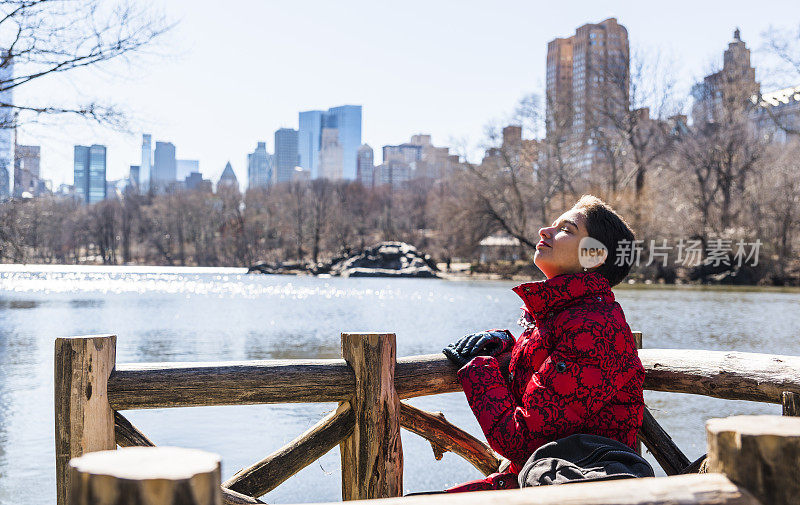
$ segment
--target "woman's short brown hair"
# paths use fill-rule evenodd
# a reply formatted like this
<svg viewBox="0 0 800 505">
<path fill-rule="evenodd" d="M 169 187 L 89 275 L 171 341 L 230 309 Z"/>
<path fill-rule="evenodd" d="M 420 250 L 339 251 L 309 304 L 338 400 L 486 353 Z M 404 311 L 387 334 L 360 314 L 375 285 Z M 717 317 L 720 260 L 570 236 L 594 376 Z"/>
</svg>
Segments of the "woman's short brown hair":
<svg viewBox="0 0 800 505">
<path fill-rule="evenodd" d="M 592 195 L 583 195 L 573 207 L 586 217 L 587 232 L 590 237 L 598 240 L 608 248 L 608 256 L 602 265 L 596 268 L 596 271 L 605 277 L 612 287 L 622 281 L 628 274 L 632 266 L 632 262 L 627 258 L 617 259 L 624 255 L 626 250 L 620 247 L 620 242 L 628 242 L 627 252 L 633 248 L 634 234 L 628 224 L 607 204 L 600 199 Z"/>
</svg>

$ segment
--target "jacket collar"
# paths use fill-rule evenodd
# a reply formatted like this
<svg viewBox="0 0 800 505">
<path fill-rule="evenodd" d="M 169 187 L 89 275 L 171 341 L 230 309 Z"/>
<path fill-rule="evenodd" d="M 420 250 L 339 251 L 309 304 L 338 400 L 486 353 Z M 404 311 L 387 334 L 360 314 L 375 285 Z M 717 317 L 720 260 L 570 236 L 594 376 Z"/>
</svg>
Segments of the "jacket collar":
<svg viewBox="0 0 800 505">
<path fill-rule="evenodd" d="M 569 274 L 563 274 L 541 281 L 524 283 L 513 288 L 514 292 L 520 296 L 524 303 L 524 309 L 533 316 L 537 323 L 541 321 L 555 311 L 559 311 L 568 305 L 574 300 L 589 296 L 596 297 L 600 302 L 613 303 L 615 298 L 608 282 L 602 275 L 596 272 L 581 272 Z"/>
</svg>

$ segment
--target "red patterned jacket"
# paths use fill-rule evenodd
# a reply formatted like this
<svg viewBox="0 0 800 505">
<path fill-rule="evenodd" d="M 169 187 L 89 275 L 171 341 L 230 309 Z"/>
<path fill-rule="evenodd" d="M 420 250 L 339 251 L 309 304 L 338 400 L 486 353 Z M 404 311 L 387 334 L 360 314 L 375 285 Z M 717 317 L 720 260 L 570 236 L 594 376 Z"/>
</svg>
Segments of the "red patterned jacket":
<svg viewBox="0 0 800 505">
<path fill-rule="evenodd" d="M 458 377 L 468 401 L 491 447 L 512 462 L 509 471 L 451 488 L 449 492 L 517 488 L 517 473 L 535 449 L 548 442 L 576 433 L 595 434 L 615 439 L 635 448 L 636 434 L 642 422 L 644 406 L 643 393 L 644 370 L 636 350 L 632 333 L 606 279 L 595 271 L 561 275 L 542 281 L 522 284 L 512 289 L 524 300 L 524 317 L 535 322 L 517 339 L 512 351 L 507 378 L 503 373 L 496 357 L 478 356 L 459 370 Z"/>
</svg>

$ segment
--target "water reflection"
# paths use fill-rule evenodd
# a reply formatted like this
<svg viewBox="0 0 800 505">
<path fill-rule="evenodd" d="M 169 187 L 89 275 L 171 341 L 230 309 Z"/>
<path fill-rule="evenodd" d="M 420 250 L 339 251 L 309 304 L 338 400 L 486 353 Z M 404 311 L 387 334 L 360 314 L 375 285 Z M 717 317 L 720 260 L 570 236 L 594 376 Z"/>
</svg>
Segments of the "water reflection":
<svg viewBox="0 0 800 505">
<path fill-rule="evenodd" d="M 31 309 L 35 308 L 40 304 L 34 300 L 13 300 L 7 305 L 11 309 Z"/>
</svg>

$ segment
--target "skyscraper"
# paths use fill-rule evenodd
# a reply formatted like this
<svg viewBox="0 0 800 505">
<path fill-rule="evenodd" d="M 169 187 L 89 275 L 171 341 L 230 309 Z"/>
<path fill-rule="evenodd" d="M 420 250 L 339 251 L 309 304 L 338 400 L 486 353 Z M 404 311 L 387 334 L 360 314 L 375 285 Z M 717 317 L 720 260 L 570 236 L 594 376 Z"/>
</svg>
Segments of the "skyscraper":
<svg viewBox="0 0 800 505">
<path fill-rule="evenodd" d="M 298 155 L 298 130 L 286 128 L 280 128 L 275 133 L 274 140 L 275 144 L 274 167 L 276 175 L 276 182 L 282 182 L 291 181 L 294 175 L 295 169 L 299 162 Z"/>
<path fill-rule="evenodd" d="M 256 148 L 253 153 L 248 154 L 247 158 L 248 170 L 248 188 L 267 187 L 273 182 L 273 157 L 266 151 L 266 142 L 258 142 Z"/>
<path fill-rule="evenodd" d="M 314 110 L 299 113 L 298 147 L 299 161 L 298 165 L 310 173 L 313 179 L 317 176 L 319 160 L 319 152 L 321 141 L 322 118 L 325 113 L 324 111 Z M 276 144 L 276 156 L 277 154 L 277 142 Z"/>
<path fill-rule="evenodd" d="M 733 39 L 729 44 L 723 55 L 723 68 L 718 72 L 705 76 L 703 82 L 694 86 L 692 90 L 694 101 L 692 109 L 692 115 L 695 123 L 714 122 L 719 118 L 725 102 L 740 110 L 749 105 L 750 98 L 760 93 L 760 85 L 755 78 L 755 70 L 750 61 L 750 51 L 742 40 L 740 31 L 737 27 L 733 34 Z"/>
<path fill-rule="evenodd" d="M 76 197 L 81 201 L 88 204 L 100 202 L 106 198 L 106 147 L 102 145 L 94 145 L 90 146 L 74 146 L 74 187 Z"/>
<path fill-rule="evenodd" d="M 322 128 L 321 144 L 319 158 L 319 178 L 326 178 L 332 180 L 339 180 L 343 178 L 343 168 L 344 152 L 339 140 L 339 133 L 337 128 Z"/>
<path fill-rule="evenodd" d="M 139 179 L 137 183 L 142 190 L 146 192 L 149 190 L 150 186 L 152 163 L 152 155 L 151 134 L 143 134 L 142 138 L 141 161 L 139 173 Z"/>
<path fill-rule="evenodd" d="M 221 188 L 232 188 L 238 191 L 239 189 L 238 179 L 235 174 L 229 161 L 227 163 L 218 181 L 217 186 L 217 191 L 220 191 Z"/>
<path fill-rule="evenodd" d="M 14 188 L 13 193 L 15 197 L 19 197 L 26 192 L 36 196 L 40 191 L 40 146 L 34 146 L 16 145 L 14 168 Z"/>
<path fill-rule="evenodd" d="M 373 187 L 374 183 L 374 150 L 367 144 L 363 144 L 359 149 L 357 155 L 357 175 L 356 179 L 365 187 Z"/>
<path fill-rule="evenodd" d="M 175 147 L 172 143 L 166 142 L 156 142 L 150 181 L 151 188 L 158 193 L 164 193 L 177 179 L 177 167 L 175 153 Z"/>
<path fill-rule="evenodd" d="M 199 160 L 176 159 L 176 181 L 182 181 L 188 176 L 192 173 L 196 172 L 200 172 L 199 167 Z"/>
<path fill-rule="evenodd" d="M 628 35 L 625 27 L 612 17 L 596 24 L 586 24 L 577 28 L 575 35 L 568 38 L 557 38 L 548 43 L 547 60 L 546 106 L 547 134 L 570 139 L 579 164 L 591 166 L 598 154 L 591 140 L 594 130 L 608 123 L 616 115 L 629 112 L 629 84 L 630 80 Z"/>
<path fill-rule="evenodd" d="M 336 128 L 338 132 L 338 144 L 342 147 L 343 161 L 343 178 L 349 180 L 355 180 L 357 167 L 357 151 L 361 145 L 362 115 L 362 107 L 358 105 L 344 105 L 330 108 L 326 111 L 315 110 L 299 112 L 299 121 L 298 147 L 300 158 L 300 166 L 311 173 L 312 177 L 319 177 L 319 154 L 322 147 L 322 128 Z"/>
<path fill-rule="evenodd" d="M 0 200 L 10 197 L 16 184 L 14 178 L 14 143 L 13 139 L 14 131 L 14 113 L 12 108 L 3 106 L 0 110 Z M 13 77 L 13 61 L 9 58 L 4 58 L 8 53 L 4 51 L 1 59 L 3 64 L 0 67 L 0 82 L 4 82 L 8 83 Z M 0 91 L 0 102 L 7 104 L 13 104 L 13 88 L 4 87 L 7 88 Z"/>
</svg>

